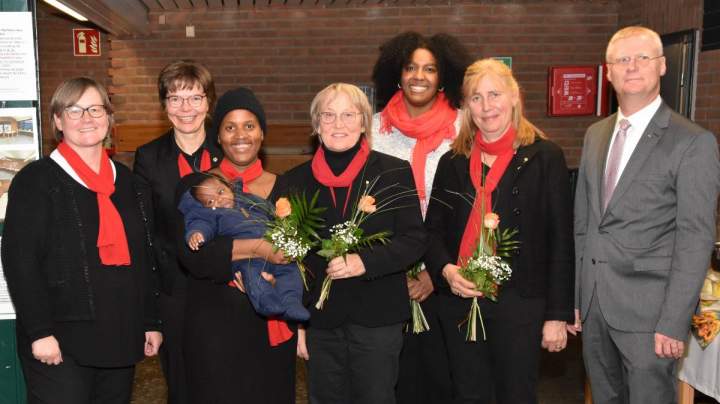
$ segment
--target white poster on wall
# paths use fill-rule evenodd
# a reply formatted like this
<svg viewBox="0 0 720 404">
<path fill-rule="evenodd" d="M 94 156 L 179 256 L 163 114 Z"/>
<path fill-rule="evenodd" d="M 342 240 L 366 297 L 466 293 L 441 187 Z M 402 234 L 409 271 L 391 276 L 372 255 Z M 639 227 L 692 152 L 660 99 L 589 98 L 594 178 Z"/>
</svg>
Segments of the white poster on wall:
<svg viewBox="0 0 720 404">
<path fill-rule="evenodd" d="M 38 158 L 39 143 L 38 126 L 36 119 L 36 108 L 0 108 L 0 222 L 4 221 L 7 202 L 7 193 L 12 179 L 24 166 Z"/>
<path fill-rule="evenodd" d="M 0 17 L 0 101 L 32 101 L 37 100 L 36 73 L 36 67 L 33 34 L 32 12 L 1 12 Z"/>
</svg>

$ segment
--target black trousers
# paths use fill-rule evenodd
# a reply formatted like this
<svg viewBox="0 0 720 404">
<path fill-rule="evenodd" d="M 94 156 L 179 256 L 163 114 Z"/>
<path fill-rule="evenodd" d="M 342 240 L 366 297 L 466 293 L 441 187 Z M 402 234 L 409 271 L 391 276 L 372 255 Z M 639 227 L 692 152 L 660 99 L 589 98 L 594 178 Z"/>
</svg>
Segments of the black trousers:
<svg viewBox="0 0 720 404">
<path fill-rule="evenodd" d="M 135 367 L 103 368 L 79 365 L 72 357 L 63 354 L 63 362 L 58 365 L 47 365 L 42 363 L 34 358 L 19 354 L 20 359 L 27 387 L 27 404 L 130 404 Z"/>
<path fill-rule="evenodd" d="M 187 388 L 185 362 L 183 355 L 183 338 L 185 319 L 185 306 L 187 298 L 187 280 L 177 276 L 172 296 L 161 292 L 158 301 L 159 311 L 162 322 L 163 342 L 160 348 L 159 355 L 162 370 L 166 380 L 168 392 L 167 404 L 189 404 L 189 396 Z"/>
<path fill-rule="evenodd" d="M 397 381 L 399 356 L 402 345 L 402 332 L 404 323 L 372 328 L 349 324 L 333 329 L 317 329 L 310 326 L 307 331 L 307 346 L 309 355 L 308 368 L 309 400 L 311 404 L 395 404 L 395 386 Z"/>
<path fill-rule="evenodd" d="M 446 347 L 436 310 L 438 301 L 437 295 L 432 295 L 421 304 L 424 313 L 428 322 L 430 330 L 419 334 L 413 334 L 411 327 L 405 332 L 402 350 L 400 355 L 399 376 L 396 391 L 397 403 L 402 404 L 446 404 L 452 401 L 452 388 Z"/>
<path fill-rule="evenodd" d="M 496 404 L 537 404 L 537 388 L 545 299 L 521 297 L 515 289 L 505 289 L 501 291 L 497 304 L 484 298 L 479 300 L 485 327 L 487 339 L 483 342 L 481 326 L 478 320 L 477 326 L 478 342 L 466 342 L 466 324 L 457 327 L 466 319 L 472 300 L 443 295 L 439 296 L 438 313 L 443 334 L 447 345 L 453 391 L 452 403 L 473 404 L 493 403 L 493 391 Z"/>
</svg>

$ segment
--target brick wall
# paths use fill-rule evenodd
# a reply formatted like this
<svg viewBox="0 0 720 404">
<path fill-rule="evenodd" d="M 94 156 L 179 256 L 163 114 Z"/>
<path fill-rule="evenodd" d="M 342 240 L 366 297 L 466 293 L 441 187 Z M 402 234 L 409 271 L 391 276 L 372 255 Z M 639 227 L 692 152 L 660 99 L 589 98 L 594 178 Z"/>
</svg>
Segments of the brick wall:
<svg viewBox="0 0 720 404">
<path fill-rule="evenodd" d="M 621 0 L 619 6 L 619 21 L 621 26 L 640 24 L 650 27 L 662 35 L 668 33 L 691 29 L 697 29 L 702 27 L 703 8 L 703 0 Z M 720 72 L 720 50 L 700 52 L 698 64 L 695 121 L 702 126 L 712 131 L 716 136 L 720 136 Z"/>
<path fill-rule="evenodd" d="M 72 28 L 95 28 L 91 26 L 84 26 L 74 20 L 64 16 L 54 9 L 42 2 L 38 2 L 37 19 L 39 46 L 38 57 L 40 72 L 41 110 L 43 141 L 43 150 L 46 155 L 54 146 L 54 139 L 50 127 L 49 112 L 49 104 L 56 87 L 65 79 L 77 76 L 90 76 L 107 86 L 111 83 L 108 75 L 109 63 L 109 44 L 108 35 L 102 32 L 101 57 L 73 57 L 73 51 Z"/>
<path fill-rule="evenodd" d="M 215 75 L 219 93 L 240 84 L 254 88 L 266 107 L 272 123 L 307 123 L 309 103 L 316 91 L 331 81 L 346 81 L 370 85 L 370 71 L 377 55 L 378 44 L 396 33 L 412 29 L 428 34 L 445 31 L 456 35 L 467 44 L 474 56 L 513 56 L 514 70 L 524 90 L 528 116 L 565 149 L 570 166 L 577 165 L 584 129 L 597 119 L 592 117 L 546 118 L 546 72 L 548 66 L 563 64 L 592 64 L 601 62 L 606 42 L 617 26 L 644 24 L 663 33 L 701 26 L 701 0 L 682 0 L 679 9 L 676 0 L 556 1 L 542 2 L 514 0 L 479 4 L 461 1 L 452 5 L 420 5 L 403 2 L 377 5 L 321 6 L 311 5 L 241 8 L 235 11 L 207 10 L 164 13 L 166 24 L 158 24 L 160 13 L 151 13 L 151 36 L 139 38 L 110 38 L 103 34 L 103 56 L 99 58 L 72 57 L 71 28 L 82 26 L 40 2 L 38 8 L 39 55 L 45 151 L 52 145 L 46 111 L 53 91 L 63 78 L 79 75 L 90 75 L 110 86 L 117 111 L 116 118 L 121 123 L 161 123 L 166 120 L 157 102 L 155 79 L 162 66 L 178 58 L 194 58 L 207 64 Z M 700 53 L 696 121 L 720 134 L 720 73 L 720 51 Z M 196 38 L 185 38 L 185 25 L 195 25 Z"/>
<path fill-rule="evenodd" d="M 707 128 L 717 135 L 720 135 L 720 50 L 701 52 L 699 60 L 698 71 L 698 80 L 695 119 L 701 125 Z"/>
<path fill-rule="evenodd" d="M 307 123 L 309 104 L 315 93 L 327 84 L 338 80 L 370 85 L 371 69 L 376 59 L 378 46 L 385 40 L 402 31 L 415 30 L 427 34 L 447 32 L 461 37 L 475 57 L 512 56 L 514 70 L 523 88 L 529 117 L 565 149 L 570 165 L 577 165 L 584 130 L 597 119 L 593 117 L 561 118 L 546 118 L 546 82 L 548 65 L 600 64 L 607 40 L 618 25 L 617 1 L 564 1 L 512 1 L 481 4 L 460 1 L 451 5 L 419 5 L 402 1 L 390 4 L 321 6 L 312 5 L 259 7 L 234 11 L 206 10 L 164 13 L 166 24 L 158 24 L 160 13 L 150 13 L 151 35 L 143 38 L 112 38 L 109 73 L 118 123 L 160 123 L 165 119 L 157 100 L 155 80 L 159 71 L 165 64 L 180 58 L 193 58 L 206 64 L 214 74 L 219 93 L 240 84 L 254 89 L 265 106 L 272 123 Z M 185 38 L 185 25 L 195 25 L 196 38 Z"/>
</svg>

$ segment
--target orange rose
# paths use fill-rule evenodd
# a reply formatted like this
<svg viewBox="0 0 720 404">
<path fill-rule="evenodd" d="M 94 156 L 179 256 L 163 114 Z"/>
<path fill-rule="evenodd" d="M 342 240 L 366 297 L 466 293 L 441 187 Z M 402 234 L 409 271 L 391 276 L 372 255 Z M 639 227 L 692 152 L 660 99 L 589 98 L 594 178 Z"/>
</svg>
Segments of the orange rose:
<svg viewBox="0 0 720 404">
<path fill-rule="evenodd" d="M 489 213 L 486 213 L 483 220 L 484 224 L 484 227 L 489 228 L 487 229 L 493 230 L 497 229 L 498 226 L 500 221 L 499 216 L 495 213 L 491 212 L 487 212 Z"/>
<path fill-rule="evenodd" d="M 375 198 L 369 195 L 365 195 L 360 198 L 360 200 L 358 204 L 358 209 L 363 212 L 367 213 L 371 213 L 375 212 L 377 208 L 375 204 Z"/>
<path fill-rule="evenodd" d="M 276 211 L 275 212 L 277 217 L 284 218 L 290 215 L 292 210 L 289 200 L 285 197 L 281 197 L 276 201 L 275 206 Z"/>
</svg>

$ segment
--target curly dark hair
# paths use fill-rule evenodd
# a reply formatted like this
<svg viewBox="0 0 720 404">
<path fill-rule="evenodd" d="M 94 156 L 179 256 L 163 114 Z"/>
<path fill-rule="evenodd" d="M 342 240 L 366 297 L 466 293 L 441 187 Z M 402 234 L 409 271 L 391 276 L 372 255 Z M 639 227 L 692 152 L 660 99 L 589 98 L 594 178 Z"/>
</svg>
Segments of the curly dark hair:
<svg viewBox="0 0 720 404">
<path fill-rule="evenodd" d="M 416 32 L 404 32 L 390 39 L 380 46 L 380 54 L 373 69 L 372 78 L 375 86 L 378 109 L 383 108 L 398 89 L 397 86 L 400 81 L 403 68 L 410 63 L 414 51 L 420 48 L 429 50 L 437 60 L 439 77 L 439 87 L 444 89 L 445 94 L 450 104 L 455 108 L 459 108 L 462 100 L 462 86 L 465 70 L 473 61 L 464 45 L 454 36 L 441 33 L 428 38 Z"/>
</svg>

